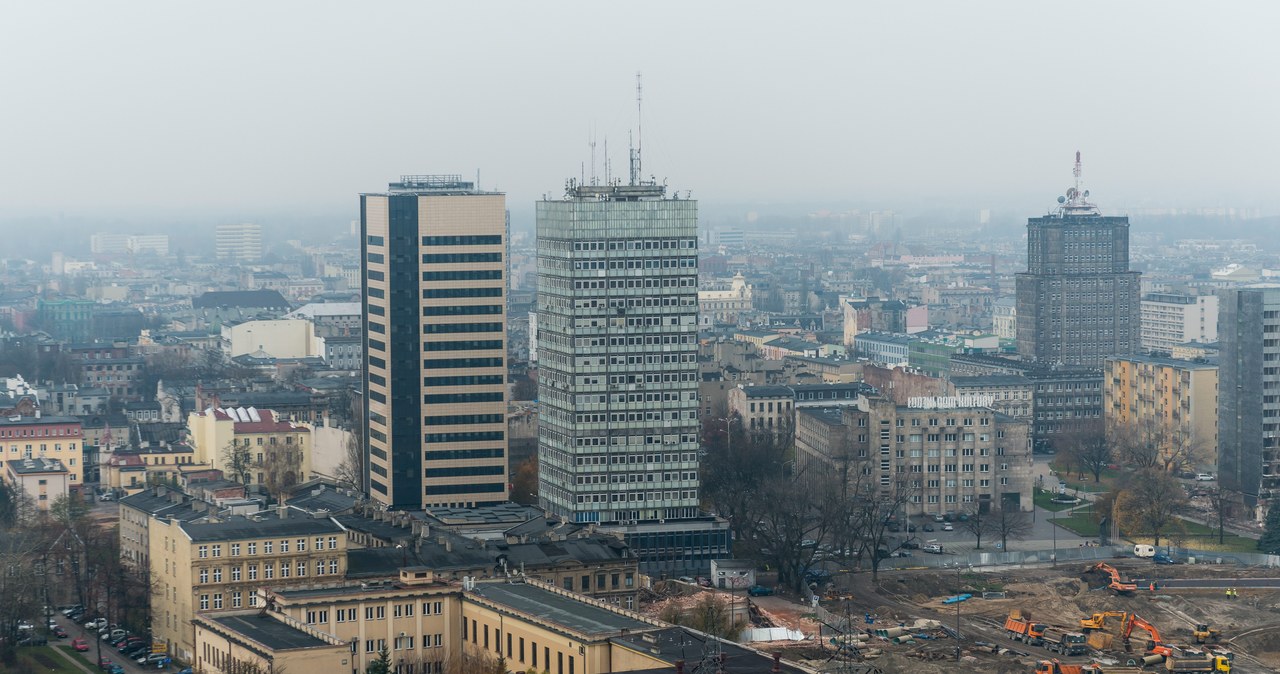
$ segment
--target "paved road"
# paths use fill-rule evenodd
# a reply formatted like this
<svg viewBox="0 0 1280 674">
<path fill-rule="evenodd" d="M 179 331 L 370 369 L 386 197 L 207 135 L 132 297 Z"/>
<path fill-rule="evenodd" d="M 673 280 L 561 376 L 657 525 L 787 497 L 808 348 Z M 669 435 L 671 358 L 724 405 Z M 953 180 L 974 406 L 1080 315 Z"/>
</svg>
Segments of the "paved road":
<svg viewBox="0 0 1280 674">
<path fill-rule="evenodd" d="M 1182 589 L 1215 588 L 1221 589 L 1232 588 L 1250 588 L 1273 589 L 1280 588 L 1280 578 L 1246 578 L 1234 579 L 1228 578 L 1222 579 L 1205 578 L 1201 579 L 1180 579 L 1156 580 L 1160 589 Z M 1134 580 L 1141 586 L 1145 583 L 1149 583 L 1150 579 Z"/>
<path fill-rule="evenodd" d="M 82 626 L 64 617 L 59 613 L 55 613 L 53 617 L 68 632 L 69 638 L 62 640 L 51 640 L 50 645 L 70 645 L 71 641 L 77 637 L 84 638 L 90 646 L 90 650 L 82 654 L 92 663 L 97 662 L 99 657 L 105 657 L 114 663 L 119 664 L 130 674 L 141 674 L 145 672 L 155 672 L 157 669 L 145 669 L 99 639 L 99 635 L 95 632 L 89 632 Z M 164 671 L 174 672 L 174 667 L 167 667 Z"/>
</svg>

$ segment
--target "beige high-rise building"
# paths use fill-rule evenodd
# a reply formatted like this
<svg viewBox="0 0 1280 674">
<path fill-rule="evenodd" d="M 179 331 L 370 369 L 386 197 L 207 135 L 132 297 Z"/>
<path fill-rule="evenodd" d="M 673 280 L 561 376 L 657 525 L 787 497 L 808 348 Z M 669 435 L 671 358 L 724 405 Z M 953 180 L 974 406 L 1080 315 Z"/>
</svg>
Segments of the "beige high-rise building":
<svg viewBox="0 0 1280 674">
<path fill-rule="evenodd" d="M 243 224 L 225 224 L 217 226 L 215 232 L 215 255 L 217 259 L 241 262 L 258 262 L 262 256 L 262 240 L 261 225 L 245 223 Z"/>
<path fill-rule="evenodd" d="M 1163 449 L 1172 467 L 1194 470 L 1217 464 L 1218 435 L 1218 365 L 1149 356 L 1112 357 L 1106 361 L 1104 381 L 1104 414 L 1108 434 L 1138 433 L 1140 439 L 1170 445 Z M 1192 465 L 1179 465 L 1189 461 Z"/>
<path fill-rule="evenodd" d="M 403 176 L 383 194 L 361 194 L 362 250 L 365 268 L 364 289 L 365 388 L 369 415 L 364 435 L 368 454 L 368 490 L 373 499 L 392 506 L 417 509 L 432 506 L 470 507 L 500 503 L 507 499 L 506 374 L 506 255 L 507 229 L 505 194 L 481 191 L 456 175 Z"/>
</svg>

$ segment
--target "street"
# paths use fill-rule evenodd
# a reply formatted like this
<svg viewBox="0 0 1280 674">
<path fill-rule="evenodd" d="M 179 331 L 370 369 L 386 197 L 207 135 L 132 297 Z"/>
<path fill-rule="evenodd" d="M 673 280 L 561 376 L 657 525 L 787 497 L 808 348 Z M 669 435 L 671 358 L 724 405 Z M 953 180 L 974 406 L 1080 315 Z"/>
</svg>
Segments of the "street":
<svg viewBox="0 0 1280 674">
<path fill-rule="evenodd" d="M 79 638 L 85 639 L 90 648 L 87 652 L 81 654 L 91 662 L 96 663 L 100 657 L 105 657 L 115 663 L 121 665 L 129 674 L 139 674 L 157 671 L 156 669 L 145 669 L 110 646 L 101 641 L 97 632 L 87 630 L 81 625 L 65 617 L 58 611 L 53 616 L 56 622 L 68 632 L 68 639 L 50 639 L 50 646 L 69 646 L 74 639 Z M 174 667 L 166 667 L 163 671 L 174 671 Z M 91 667 L 89 671 L 98 672 L 96 668 Z"/>
</svg>

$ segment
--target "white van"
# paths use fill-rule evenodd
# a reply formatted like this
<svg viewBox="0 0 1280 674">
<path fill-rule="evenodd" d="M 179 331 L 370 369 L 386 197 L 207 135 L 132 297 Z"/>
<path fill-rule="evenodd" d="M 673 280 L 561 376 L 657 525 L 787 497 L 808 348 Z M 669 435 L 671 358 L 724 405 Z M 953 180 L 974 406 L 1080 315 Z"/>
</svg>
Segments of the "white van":
<svg viewBox="0 0 1280 674">
<path fill-rule="evenodd" d="M 1153 545 L 1149 545 L 1139 544 L 1134 546 L 1133 553 L 1136 557 L 1143 558 L 1151 558 L 1155 556 L 1156 551 Z"/>
</svg>

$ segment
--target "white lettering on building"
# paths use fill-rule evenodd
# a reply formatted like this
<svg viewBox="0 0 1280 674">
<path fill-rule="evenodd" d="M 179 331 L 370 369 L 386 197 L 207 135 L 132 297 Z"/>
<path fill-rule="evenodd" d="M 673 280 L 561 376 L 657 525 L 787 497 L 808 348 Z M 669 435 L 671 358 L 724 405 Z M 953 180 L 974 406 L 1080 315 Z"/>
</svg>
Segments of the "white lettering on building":
<svg viewBox="0 0 1280 674">
<path fill-rule="evenodd" d="M 993 406 L 996 399 L 995 395 L 985 394 L 968 394 L 959 396 L 939 397 L 912 397 L 908 399 L 908 408 L 919 409 L 945 409 L 968 408 L 984 408 Z"/>
</svg>

